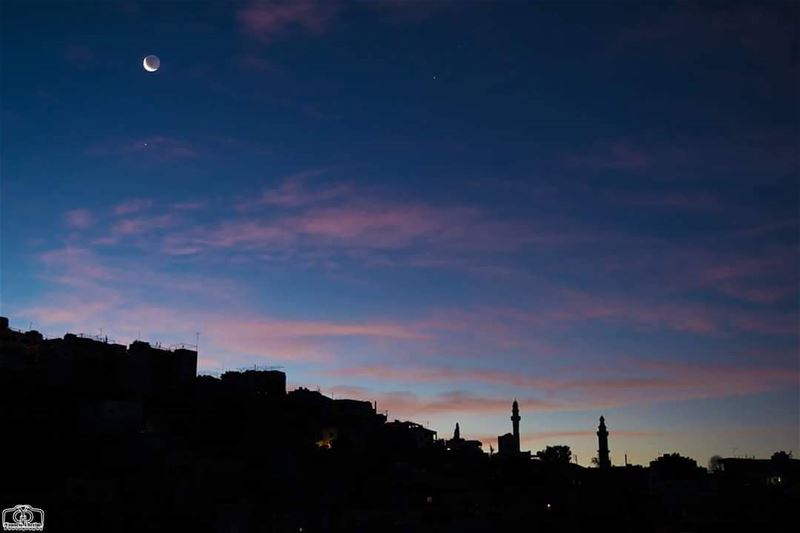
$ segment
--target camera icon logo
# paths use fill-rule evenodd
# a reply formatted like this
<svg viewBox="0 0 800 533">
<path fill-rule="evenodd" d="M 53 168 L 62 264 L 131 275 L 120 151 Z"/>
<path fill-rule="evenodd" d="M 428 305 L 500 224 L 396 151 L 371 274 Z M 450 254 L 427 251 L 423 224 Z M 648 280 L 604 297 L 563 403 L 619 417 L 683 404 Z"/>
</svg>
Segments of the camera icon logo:
<svg viewBox="0 0 800 533">
<path fill-rule="evenodd" d="M 7 508 L 2 511 L 2 523 L 3 531 L 43 531 L 44 527 L 44 510 L 25 504 L 17 505 L 12 508 Z"/>
</svg>

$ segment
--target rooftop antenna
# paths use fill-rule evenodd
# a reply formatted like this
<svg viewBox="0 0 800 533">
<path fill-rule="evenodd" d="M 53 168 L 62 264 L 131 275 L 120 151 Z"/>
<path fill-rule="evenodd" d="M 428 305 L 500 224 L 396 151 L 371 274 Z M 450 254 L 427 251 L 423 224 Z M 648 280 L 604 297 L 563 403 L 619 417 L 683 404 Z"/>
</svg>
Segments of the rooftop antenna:
<svg viewBox="0 0 800 533">
<path fill-rule="evenodd" d="M 628 461 L 627 454 L 626 452 L 624 456 L 625 458 L 625 464 L 626 468 L 628 465 Z"/>
<path fill-rule="evenodd" d="M 196 342 L 195 346 L 196 352 L 200 353 L 199 352 L 199 342 L 200 332 L 196 332 Z"/>
</svg>

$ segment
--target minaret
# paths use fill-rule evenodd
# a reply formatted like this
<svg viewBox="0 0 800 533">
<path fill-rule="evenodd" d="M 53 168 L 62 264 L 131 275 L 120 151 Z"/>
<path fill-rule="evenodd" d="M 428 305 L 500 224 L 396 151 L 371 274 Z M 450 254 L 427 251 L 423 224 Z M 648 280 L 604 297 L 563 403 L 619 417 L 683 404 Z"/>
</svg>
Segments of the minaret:
<svg viewBox="0 0 800 533">
<path fill-rule="evenodd" d="M 515 399 L 512 405 L 512 414 L 511 418 L 513 430 L 514 444 L 514 452 L 519 454 L 520 447 L 519 422 L 521 418 L 519 415 L 519 409 L 517 400 Z"/>
<path fill-rule="evenodd" d="M 597 433 L 599 446 L 598 453 L 598 464 L 600 468 L 607 469 L 611 467 L 611 464 L 609 456 L 608 439 L 608 433 L 603 415 L 599 420 L 600 422 Z"/>
<path fill-rule="evenodd" d="M 460 440 L 460 430 L 459 423 L 456 423 L 455 429 L 454 431 L 453 440 Z"/>
</svg>

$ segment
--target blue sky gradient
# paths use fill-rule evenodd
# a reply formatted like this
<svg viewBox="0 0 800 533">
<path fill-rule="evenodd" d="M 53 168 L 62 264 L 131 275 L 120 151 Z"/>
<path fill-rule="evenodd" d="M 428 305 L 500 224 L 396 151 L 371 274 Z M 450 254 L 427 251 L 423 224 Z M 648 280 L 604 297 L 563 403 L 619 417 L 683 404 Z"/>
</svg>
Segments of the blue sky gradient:
<svg viewBox="0 0 800 533">
<path fill-rule="evenodd" d="M 595 453 L 597 416 L 607 416 L 613 461 L 647 462 L 660 452 L 680 451 L 704 464 L 712 453 L 766 456 L 779 449 L 798 450 L 800 398 L 798 394 L 798 7 L 794 2 L 728 3 L 314 2 L 293 2 L 4 2 L 2 8 L 2 182 L 2 311 L 16 327 L 58 336 L 67 331 L 106 334 L 121 341 L 192 342 L 200 331 L 200 369 L 209 373 L 253 364 L 284 366 L 291 384 L 318 387 L 330 394 L 375 400 L 391 417 L 424 421 L 445 435 L 459 421 L 464 435 L 487 443 L 509 429 L 510 401 L 520 399 L 524 449 L 569 443 L 585 465 Z M 147 74 L 140 63 L 148 53 L 161 57 L 161 69 Z"/>
</svg>

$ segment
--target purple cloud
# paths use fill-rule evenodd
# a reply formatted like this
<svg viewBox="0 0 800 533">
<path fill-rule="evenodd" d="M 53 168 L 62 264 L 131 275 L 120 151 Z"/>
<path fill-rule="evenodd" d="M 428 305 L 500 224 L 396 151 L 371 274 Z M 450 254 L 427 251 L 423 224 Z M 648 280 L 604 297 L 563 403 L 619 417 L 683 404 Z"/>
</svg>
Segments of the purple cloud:
<svg viewBox="0 0 800 533">
<path fill-rule="evenodd" d="M 318 34 L 326 30 L 338 11 L 338 2 L 332 1 L 299 0 L 293 1 L 257 0 L 251 2 L 237 12 L 236 17 L 244 33 L 262 40 L 269 41 L 293 31 L 301 31 Z"/>
<path fill-rule="evenodd" d="M 89 210 L 85 209 L 73 209 L 64 214 L 64 220 L 67 226 L 67 227 L 75 229 L 86 229 L 92 226 L 93 218 Z"/>
</svg>

